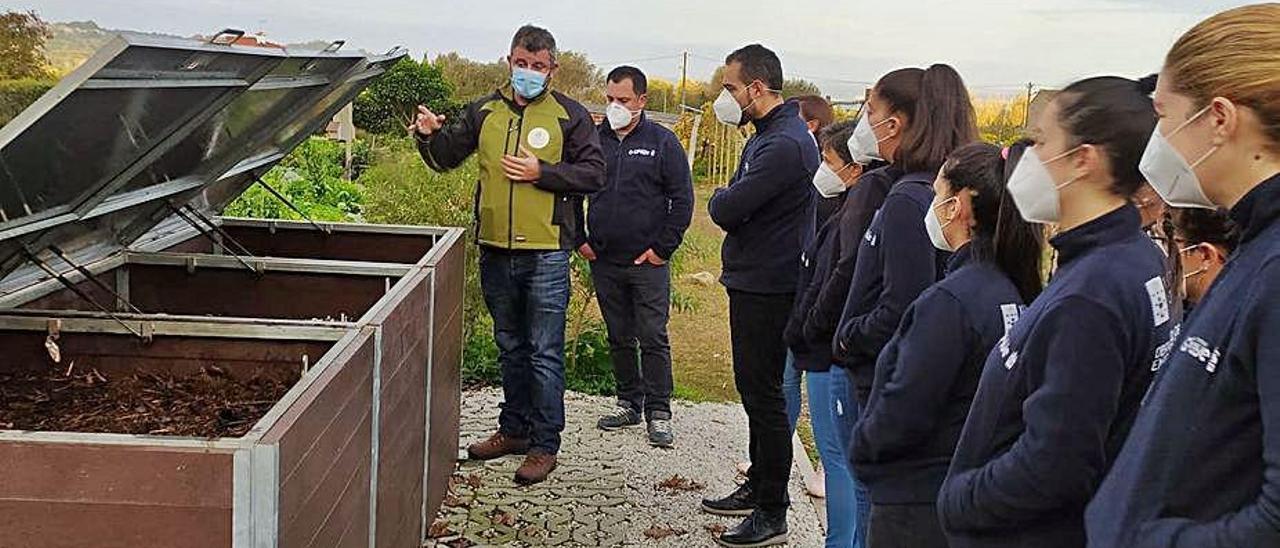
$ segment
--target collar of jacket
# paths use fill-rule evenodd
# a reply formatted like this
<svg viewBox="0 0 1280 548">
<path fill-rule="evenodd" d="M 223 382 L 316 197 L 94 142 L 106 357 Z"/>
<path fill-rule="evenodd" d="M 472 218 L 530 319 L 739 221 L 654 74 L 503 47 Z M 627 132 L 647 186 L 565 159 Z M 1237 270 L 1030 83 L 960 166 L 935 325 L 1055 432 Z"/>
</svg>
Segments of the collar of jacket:
<svg viewBox="0 0 1280 548">
<path fill-rule="evenodd" d="M 1274 223 L 1280 215 L 1280 174 L 1276 174 L 1261 183 L 1246 194 L 1230 211 L 1230 217 L 1241 228 L 1241 243 L 1246 242 L 1254 238 L 1267 227 Z"/>
<path fill-rule="evenodd" d="M 799 120 L 799 106 L 797 102 L 793 101 L 785 101 L 784 103 L 776 107 L 762 118 L 752 121 L 758 134 L 766 131 L 778 121 L 788 116 Z"/>
<path fill-rule="evenodd" d="M 946 273 L 949 274 L 958 270 L 970 262 L 972 257 L 972 248 L 971 244 L 967 242 L 959 249 L 954 252 L 948 259 L 946 266 Z"/>
<path fill-rule="evenodd" d="M 1088 250 L 1097 246 L 1121 240 L 1133 234 L 1141 234 L 1141 217 L 1135 206 L 1130 203 L 1126 204 L 1104 215 L 1052 238 L 1050 243 L 1059 253 L 1058 261 L 1060 266 L 1070 262 Z"/>
</svg>

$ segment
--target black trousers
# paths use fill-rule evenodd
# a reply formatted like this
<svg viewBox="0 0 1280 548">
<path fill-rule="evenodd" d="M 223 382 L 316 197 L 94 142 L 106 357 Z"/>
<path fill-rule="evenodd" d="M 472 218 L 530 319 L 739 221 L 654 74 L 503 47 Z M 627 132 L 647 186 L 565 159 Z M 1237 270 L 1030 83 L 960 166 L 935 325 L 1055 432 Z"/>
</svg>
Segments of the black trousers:
<svg viewBox="0 0 1280 548">
<path fill-rule="evenodd" d="M 933 503 L 919 504 L 872 505 L 868 541 L 869 548 L 947 548 L 948 544 L 942 529 Z"/>
<path fill-rule="evenodd" d="M 607 327 L 619 404 L 628 406 L 649 418 L 670 419 L 670 400 L 673 388 L 672 363 L 667 329 L 670 309 L 670 270 L 668 266 L 638 265 L 619 265 L 597 260 L 590 266 L 599 305 Z"/>
<path fill-rule="evenodd" d="M 749 433 L 749 449 L 752 465 L 749 472 L 748 483 L 756 497 L 759 507 L 766 511 L 785 510 L 789 503 L 788 484 L 792 463 L 791 433 L 782 386 L 787 349 L 783 339 L 783 332 L 794 301 L 794 294 L 758 294 L 729 289 L 728 293 L 731 336 L 735 384 L 748 417 Z"/>
</svg>

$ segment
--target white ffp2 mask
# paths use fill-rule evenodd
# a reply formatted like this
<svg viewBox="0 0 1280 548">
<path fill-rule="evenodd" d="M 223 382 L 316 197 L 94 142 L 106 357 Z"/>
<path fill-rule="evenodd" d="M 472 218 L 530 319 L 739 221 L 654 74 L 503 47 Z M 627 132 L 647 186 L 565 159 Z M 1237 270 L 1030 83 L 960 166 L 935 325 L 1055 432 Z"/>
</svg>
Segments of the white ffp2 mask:
<svg viewBox="0 0 1280 548">
<path fill-rule="evenodd" d="M 819 193 L 824 198 L 831 198 L 843 193 L 846 187 L 844 181 L 840 178 L 839 173 L 854 164 L 848 164 L 838 171 L 830 168 L 826 162 L 821 162 L 819 167 L 813 179 L 813 184 Z"/>
<path fill-rule="evenodd" d="M 1174 207 L 1190 207 L 1215 209 L 1216 205 L 1204 194 L 1202 185 L 1193 169 L 1218 150 L 1219 146 L 1214 146 L 1191 165 L 1156 127 L 1141 159 L 1139 166 L 1140 171 L 1165 202 Z M 1171 131 L 1170 137 L 1182 130 L 1209 110 L 1207 106 Z"/>
<path fill-rule="evenodd" d="M 957 197 L 954 196 L 936 205 L 931 206 L 924 219 L 925 225 L 930 239 L 935 248 L 943 251 L 952 252 L 956 250 L 947 240 L 944 233 L 944 228 L 954 221 L 954 217 L 943 224 L 937 216 L 937 209 L 953 201 L 958 201 Z"/>
<path fill-rule="evenodd" d="M 1021 215 L 1027 222 L 1046 224 L 1058 223 L 1061 215 L 1059 190 L 1078 180 L 1075 178 L 1058 185 L 1048 170 L 1046 165 L 1074 153 L 1079 147 L 1074 148 L 1046 161 L 1040 159 L 1034 146 L 1026 149 L 1022 157 L 1010 177 L 1007 188 Z"/>
<path fill-rule="evenodd" d="M 611 102 L 606 109 L 606 117 L 611 128 L 616 131 L 627 126 L 637 114 L 619 103 L 615 102 Z"/>
</svg>

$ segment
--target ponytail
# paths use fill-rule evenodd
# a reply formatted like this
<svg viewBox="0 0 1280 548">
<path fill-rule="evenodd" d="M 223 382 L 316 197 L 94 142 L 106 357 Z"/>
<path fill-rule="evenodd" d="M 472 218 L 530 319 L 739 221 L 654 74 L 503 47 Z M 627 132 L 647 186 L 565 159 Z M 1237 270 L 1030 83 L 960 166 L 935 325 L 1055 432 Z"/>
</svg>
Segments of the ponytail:
<svg viewBox="0 0 1280 548">
<path fill-rule="evenodd" d="M 978 141 L 976 118 L 968 92 L 960 75 L 950 65 L 936 64 L 923 71 L 917 68 L 899 69 L 884 76 L 876 85 L 875 92 L 889 104 L 890 109 L 905 116 L 903 137 L 893 162 L 906 172 L 936 172 L 941 168 L 948 155 L 959 147 Z"/>
<path fill-rule="evenodd" d="M 1042 232 L 1039 226 L 1023 219 L 1008 194 L 1005 183 L 1007 176 L 1027 145 L 1025 140 L 1004 151 L 994 145 L 978 143 L 960 147 L 948 156 L 942 172 L 955 193 L 966 191 L 970 193 L 974 219 L 973 235 L 970 245 L 974 259 L 993 263 L 1013 282 L 1024 302 L 1030 303 L 1038 296 L 1042 288 L 1040 265 L 1043 243 Z"/>
</svg>

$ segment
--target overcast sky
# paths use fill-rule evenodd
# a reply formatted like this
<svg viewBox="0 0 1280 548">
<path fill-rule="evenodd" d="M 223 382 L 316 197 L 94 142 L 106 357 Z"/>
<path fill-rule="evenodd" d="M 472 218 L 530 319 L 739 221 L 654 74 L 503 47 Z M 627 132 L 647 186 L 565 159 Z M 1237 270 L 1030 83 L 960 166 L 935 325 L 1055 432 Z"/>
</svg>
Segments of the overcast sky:
<svg viewBox="0 0 1280 548">
<path fill-rule="evenodd" d="M 102 26 L 189 35 L 233 26 L 288 42 L 346 39 L 350 45 L 378 52 L 402 44 L 418 55 L 457 51 L 471 58 L 490 60 L 504 55 L 512 32 L 522 23 L 533 22 L 552 29 L 562 49 L 582 50 L 604 70 L 626 61 L 658 76 L 678 76 L 681 51 L 690 51 L 690 76 L 705 80 L 728 52 L 745 43 L 760 42 L 780 53 L 786 75 L 808 78 L 836 97 L 860 95 L 864 85 L 891 69 L 940 62 L 952 63 L 976 91 L 986 93 L 1013 92 L 1031 82 L 1047 87 L 1060 86 L 1082 76 L 1104 74 L 1139 76 L 1156 71 L 1170 44 L 1187 28 L 1212 13 L 1249 2 L 1221 0 L 803 0 L 650 0 L 624 3 L 607 0 L 549 0 L 542 2 L 499 0 L 9 0 L 6 7 L 32 9 L 50 21 L 94 20 Z"/>
</svg>

